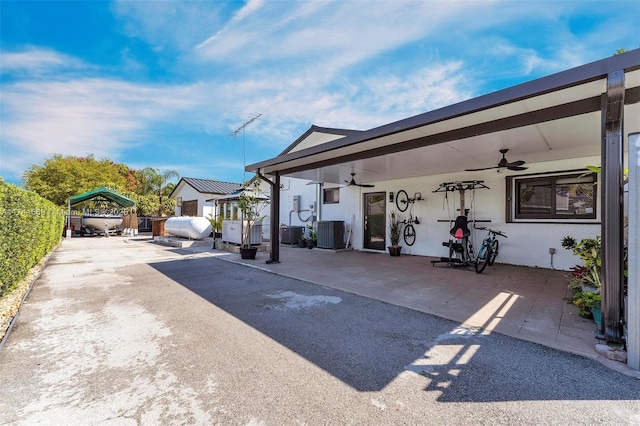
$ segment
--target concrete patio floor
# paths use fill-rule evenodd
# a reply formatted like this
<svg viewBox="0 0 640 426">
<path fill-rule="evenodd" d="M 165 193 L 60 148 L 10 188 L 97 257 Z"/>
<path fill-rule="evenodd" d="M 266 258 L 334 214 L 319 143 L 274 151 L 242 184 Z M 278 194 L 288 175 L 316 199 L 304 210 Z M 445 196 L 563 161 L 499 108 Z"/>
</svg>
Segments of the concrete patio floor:
<svg viewBox="0 0 640 426">
<path fill-rule="evenodd" d="M 403 255 L 399 257 L 392 257 L 385 253 L 347 250 L 341 251 L 299 248 L 286 245 L 280 245 L 280 263 L 268 264 L 269 253 L 259 251 L 255 260 L 242 260 L 239 254 L 219 251 L 200 244 L 186 249 L 190 251 L 212 251 L 223 259 L 324 286 L 341 290 L 460 322 L 461 332 L 498 333 L 600 361 L 608 367 L 636 377 L 640 375 L 623 363 L 610 360 L 596 351 L 595 346 L 604 342 L 595 338 L 596 327 L 593 320 L 581 318 L 576 307 L 567 301 L 570 296 L 564 271 L 508 265 L 496 263 L 478 275 L 472 267 L 450 267 L 445 264 L 432 266 L 430 257 Z"/>
</svg>

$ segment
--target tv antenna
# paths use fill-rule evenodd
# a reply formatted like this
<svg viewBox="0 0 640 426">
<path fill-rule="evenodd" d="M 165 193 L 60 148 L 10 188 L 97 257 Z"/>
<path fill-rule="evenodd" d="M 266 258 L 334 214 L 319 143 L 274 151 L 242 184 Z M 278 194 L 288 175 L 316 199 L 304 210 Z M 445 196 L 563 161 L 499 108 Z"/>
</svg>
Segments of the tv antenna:
<svg viewBox="0 0 640 426">
<path fill-rule="evenodd" d="M 245 136 L 245 129 L 262 115 L 261 112 L 254 117 L 250 119 L 243 124 L 239 127 L 229 133 L 228 137 L 233 137 L 235 141 L 239 133 L 242 133 L 242 144 L 243 166 L 243 183 L 246 179 L 246 174 L 245 170 L 246 164 Z"/>
</svg>

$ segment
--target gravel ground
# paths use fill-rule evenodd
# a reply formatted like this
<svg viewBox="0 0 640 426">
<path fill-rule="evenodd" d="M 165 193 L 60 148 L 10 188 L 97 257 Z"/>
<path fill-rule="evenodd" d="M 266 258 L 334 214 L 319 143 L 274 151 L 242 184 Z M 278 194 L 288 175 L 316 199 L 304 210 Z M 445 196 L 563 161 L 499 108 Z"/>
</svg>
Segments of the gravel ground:
<svg viewBox="0 0 640 426">
<path fill-rule="evenodd" d="M 0 341 L 4 340 L 5 336 L 8 331 L 12 321 L 19 311 L 22 301 L 32 285 L 46 264 L 46 263 L 50 256 L 49 254 L 37 265 L 32 268 L 24 279 L 11 291 L 2 297 L 0 299 Z"/>
</svg>

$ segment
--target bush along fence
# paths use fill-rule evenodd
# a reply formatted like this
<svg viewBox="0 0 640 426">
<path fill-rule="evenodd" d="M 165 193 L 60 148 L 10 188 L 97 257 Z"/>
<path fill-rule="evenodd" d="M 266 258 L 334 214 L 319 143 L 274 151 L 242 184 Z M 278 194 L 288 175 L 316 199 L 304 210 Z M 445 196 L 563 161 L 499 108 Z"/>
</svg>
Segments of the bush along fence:
<svg viewBox="0 0 640 426">
<path fill-rule="evenodd" d="M 49 201 L 32 192 L 26 191 L 0 180 L 0 297 L 11 291 L 20 281 L 26 277 L 32 267 L 36 265 L 60 242 L 64 230 L 65 211 Z"/>
</svg>

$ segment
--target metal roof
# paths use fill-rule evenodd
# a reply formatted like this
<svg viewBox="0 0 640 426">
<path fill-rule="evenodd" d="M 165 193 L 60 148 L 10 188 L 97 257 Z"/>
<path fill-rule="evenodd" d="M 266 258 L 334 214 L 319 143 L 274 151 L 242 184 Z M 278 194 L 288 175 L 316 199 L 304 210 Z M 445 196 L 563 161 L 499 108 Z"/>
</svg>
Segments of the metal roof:
<svg viewBox="0 0 640 426">
<path fill-rule="evenodd" d="M 100 198 L 116 203 L 122 207 L 131 207 L 135 205 L 135 202 L 105 187 L 103 187 L 72 197 L 69 200 L 69 204 L 72 205 L 95 198 Z"/>
<path fill-rule="evenodd" d="M 509 158 L 523 160 L 530 163 L 601 155 L 601 95 L 606 92 L 607 74 L 623 69 L 625 76 L 625 133 L 640 131 L 640 48 L 631 51 L 495 92 L 368 130 L 349 134 L 327 142 L 284 153 L 276 157 L 246 166 L 245 171 L 272 174 L 277 171 L 282 175 L 323 182 L 340 183 L 350 179 L 351 172 L 356 172 L 360 183 L 369 183 L 394 179 L 454 172 L 495 165 L 500 158 L 499 149 L 509 149 Z"/>
<path fill-rule="evenodd" d="M 208 194 L 228 194 L 233 193 L 239 190 L 244 186 L 241 183 L 227 182 L 205 179 L 183 177 L 178 183 L 175 188 L 178 188 L 181 182 L 183 182 L 191 186 L 198 192 Z"/>
<path fill-rule="evenodd" d="M 245 192 L 243 191 L 238 191 L 233 193 L 205 200 L 206 202 L 217 201 L 235 201 L 240 200 L 241 195 Z M 271 198 L 264 196 L 256 196 L 256 199 L 261 200 L 268 200 Z"/>
</svg>

